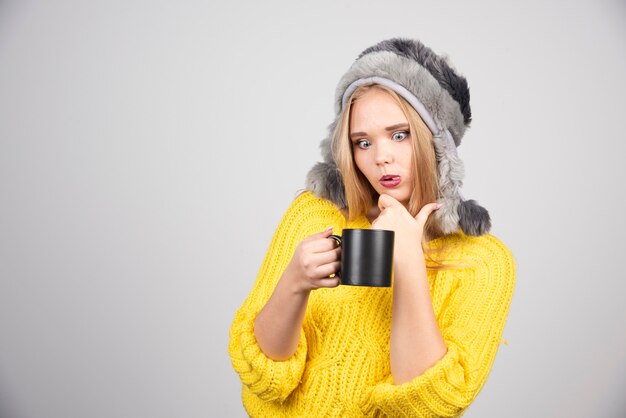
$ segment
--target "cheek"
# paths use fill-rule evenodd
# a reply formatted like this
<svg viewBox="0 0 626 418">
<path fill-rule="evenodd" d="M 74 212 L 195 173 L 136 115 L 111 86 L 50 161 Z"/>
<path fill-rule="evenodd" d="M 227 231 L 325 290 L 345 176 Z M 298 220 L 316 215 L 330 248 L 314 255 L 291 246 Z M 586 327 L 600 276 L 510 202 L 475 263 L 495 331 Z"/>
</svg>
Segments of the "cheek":
<svg viewBox="0 0 626 418">
<path fill-rule="evenodd" d="M 406 160 L 406 165 L 411 173 L 412 171 L 413 173 L 413 169 L 414 165 L 412 156 L 410 155 Z"/>
<path fill-rule="evenodd" d="M 363 168 L 364 166 L 362 153 L 361 153 L 356 150 L 354 150 L 353 153 L 353 159 L 358 170 L 362 172 L 363 172 Z"/>
<path fill-rule="evenodd" d="M 370 160 L 367 153 L 355 151 L 353 155 L 354 155 L 355 164 L 358 170 L 364 175 L 368 177 L 371 165 Z"/>
<path fill-rule="evenodd" d="M 408 168 L 409 172 L 412 172 L 413 166 L 413 151 L 411 146 L 410 145 L 404 149 L 403 152 L 403 165 Z"/>
</svg>

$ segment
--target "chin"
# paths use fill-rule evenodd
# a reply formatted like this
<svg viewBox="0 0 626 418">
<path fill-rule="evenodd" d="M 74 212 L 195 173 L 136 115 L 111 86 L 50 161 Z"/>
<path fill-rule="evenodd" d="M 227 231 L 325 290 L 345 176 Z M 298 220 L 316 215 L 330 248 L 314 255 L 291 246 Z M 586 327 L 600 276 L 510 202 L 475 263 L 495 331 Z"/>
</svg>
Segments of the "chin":
<svg viewBox="0 0 626 418">
<path fill-rule="evenodd" d="M 396 190 L 392 189 L 393 190 L 383 190 L 381 194 L 379 191 L 379 195 L 382 194 L 386 194 L 392 197 L 401 203 L 406 207 L 408 205 L 411 196 L 405 192 L 400 190 Z"/>
</svg>

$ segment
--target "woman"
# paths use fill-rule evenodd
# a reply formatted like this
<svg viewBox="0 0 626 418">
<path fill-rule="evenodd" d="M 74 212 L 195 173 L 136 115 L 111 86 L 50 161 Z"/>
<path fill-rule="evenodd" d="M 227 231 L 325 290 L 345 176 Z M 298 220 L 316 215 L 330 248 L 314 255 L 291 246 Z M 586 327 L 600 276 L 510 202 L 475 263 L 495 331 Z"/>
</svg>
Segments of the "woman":
<svg viewBox="0 0 626 418">
<path fill-rule="evenodd" d="M 459 192 L 464 169 L 455 151 L 471 119 L 467 82 L 447 62 L 418 41 L 392 38 L 365 50 L 338 84 L 336 102 L 337 116 L 322 147 L 325 161 L 316 165 L 307 176 L 307 190 L 294 201 L 278 227 L 252 292 L 238 311 L 231 328 L 229 351 L 233 365 L 242 380 L 244 405 L 251 416 L 268 417 L 291 416 L 460 416 L 484 385 L 500 342 L 513 290 L 515 270 L 511 254 L 499 240 L 486 233 L 491 225 L 487 211 L 474 202 L 461 199 Z M 375 228 L 395 231 L 394 274 L 392 289 L 339 286 L 340 249 L 329 236 L 346 228 Z"/>
</svg>

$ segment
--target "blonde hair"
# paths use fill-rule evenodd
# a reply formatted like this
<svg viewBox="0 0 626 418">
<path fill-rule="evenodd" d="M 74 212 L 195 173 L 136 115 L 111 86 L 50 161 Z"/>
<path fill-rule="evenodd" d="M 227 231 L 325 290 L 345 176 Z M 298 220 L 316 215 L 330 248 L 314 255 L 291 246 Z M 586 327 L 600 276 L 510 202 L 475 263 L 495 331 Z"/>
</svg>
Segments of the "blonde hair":
<svg viewBox="0 0 626 418">
<path fill-rule="evenodd" d="M 333 134 L 333 156 L 342 176 L 348 208 L 348 219 L 353 220 L 358 216 L 367 212 L 372 206 L 377 194 L 369 182 L 356 166 L 353 155 L 353 147 L 350 138 L 350 118 L 353 103 L 367 92 L 375 89 L 389 94 L 402 110 L 408 122 L 412 140 L 412 168 L 415 185 L 406 208 L 412 216 L 416 216 L 421 208 L 428 203 L 435 202 L 439 196 L 437 163 L 433 144 L 432 133 L 412 106 L 395 92 L 383 86 L 374 84 L 357 88 L 344 108 Z M 425 226 L 425 239 L 429 240 L 444 235 L 434 215 L 430 216 Z"/>
</svg>

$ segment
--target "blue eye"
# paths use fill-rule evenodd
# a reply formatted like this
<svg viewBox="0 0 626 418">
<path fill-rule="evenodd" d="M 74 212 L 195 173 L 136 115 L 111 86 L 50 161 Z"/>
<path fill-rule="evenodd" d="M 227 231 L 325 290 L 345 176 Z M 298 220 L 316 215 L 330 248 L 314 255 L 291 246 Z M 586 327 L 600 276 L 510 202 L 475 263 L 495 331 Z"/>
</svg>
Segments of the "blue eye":
<svg viewBox="0 0 626 418">
<path fill-rule="evenodd" d="M 404 131 L 398 131 L 400 132 L 396 132 L 392 135 L 392 139 L 399 142 L 403 140 L 408 136 L 408 132 Z"/>
<path fill-rule="evenodd" d="M 356 141 L 355 145 L 362 149 L 367 149 L 371 146 L 371 142 L 365 139 L 361 139 L 361 140 Z"/>
</svg>

